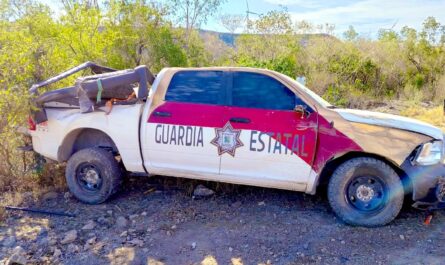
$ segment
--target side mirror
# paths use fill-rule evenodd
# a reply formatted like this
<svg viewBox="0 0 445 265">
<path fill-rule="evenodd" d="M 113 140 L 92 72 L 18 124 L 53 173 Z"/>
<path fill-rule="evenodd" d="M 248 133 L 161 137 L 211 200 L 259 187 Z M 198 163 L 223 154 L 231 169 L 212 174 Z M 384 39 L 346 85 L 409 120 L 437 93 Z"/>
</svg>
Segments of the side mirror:
<svg viewBox="0 0 445 265">
<path fill-rule="evenodd" d="M 309 117 L 310 113 L 307 109 L 307 106 L 303 105 L 296 105 L 294 109 L 295 112 L 301 114 L 302 119 L 303 118 L 305 118 Z"/>
</svg>

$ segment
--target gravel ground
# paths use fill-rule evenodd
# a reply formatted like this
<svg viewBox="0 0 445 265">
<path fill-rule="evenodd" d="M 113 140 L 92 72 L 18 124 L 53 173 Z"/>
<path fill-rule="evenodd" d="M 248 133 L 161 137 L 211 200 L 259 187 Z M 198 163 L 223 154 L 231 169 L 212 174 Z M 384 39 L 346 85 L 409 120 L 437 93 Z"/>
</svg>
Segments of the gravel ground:
<svg viewBox="0 0 445 265">
<path fill-rule="evenodd" d="M 236 191 L 226 192 L 218 191 L 211 197 L 199 199 L 193 198 L 186 189 L 164 184 L 164 177 L 149 178 L 131 178 L 127 180 L 122 191 L 110 201 L 101 205 L 90 205 L 82 204 L 65 192 L 50 192 L 37 201 L 31 199 L 23 205 L 40 209 L 64 211 L 76 214 L 75 218 L 16 212 L 11 212 L 6 220 L 0 227 L 0 263 L 6 263 L 9 258 L 33 264 L 255 264 L 445 264 L 445 212 L 436 212 L 430 226 L 423 225 L 425 213 L 405 206 L 398 218 L 388 226 L 373 229 L 347 226 L 335 217 L 324 196 L 310 196 L 295 192 L 240 186 L 231 186 Z M 182 181 L 190 186 L 196 182 Z"/>
</svg>

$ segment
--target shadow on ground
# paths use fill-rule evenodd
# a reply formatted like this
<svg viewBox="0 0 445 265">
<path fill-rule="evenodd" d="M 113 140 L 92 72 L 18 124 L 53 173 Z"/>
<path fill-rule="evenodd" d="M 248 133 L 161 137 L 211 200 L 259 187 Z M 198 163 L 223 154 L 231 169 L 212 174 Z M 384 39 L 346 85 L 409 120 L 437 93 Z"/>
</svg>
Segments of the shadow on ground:
<svg viewBox="0 0 445 265">
<path fill-rule="evenodd" d="M 1 250 L 0 259 L 7 260 L 16 246 L 21 246 L 29 263 L 38 264 L 238 264 L 439 264 L 445 260 L 445 216 L 442 211 L 436 213 L 430 226 L 422 225 L 425 213 L 406 207 L 395 221 L 388 226 L 372 229 L 346 226 L 335 217 L 323 196 L 310 196 L 295 192 L 211 183 L 206 184 L 217 191 L 215 196 L 205 199 L 196 200 L 191 197 L 192 187 L 198 182 L 171 178 L 156 177 L 152 178 L 129 178 L 120 193 L 107 203 L 100 205 L 84 205 L 67 194 L 58 193 L 46 200 L 27 202 L 26 206 L 43 209 L 64 211 L 76 214 L 75 218 L 12 212 L 0 229 Z"/>
</svg>

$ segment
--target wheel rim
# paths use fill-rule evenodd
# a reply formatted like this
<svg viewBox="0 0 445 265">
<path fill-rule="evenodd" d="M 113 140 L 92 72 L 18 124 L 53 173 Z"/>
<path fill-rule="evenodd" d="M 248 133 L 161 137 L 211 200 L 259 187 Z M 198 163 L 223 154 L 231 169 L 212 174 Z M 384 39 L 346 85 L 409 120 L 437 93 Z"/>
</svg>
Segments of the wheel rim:
<svg viewBox="0 0 445 265">
<path fill-rule="evenodd" d="M 374 176 L 358 176 L 351 180 L 348 184 L 346 188 L 346 198 L 349 205 L 358 210 L 365 213 L 372 213 L 380 210 L 385 207 L 387 200 L 387 190 L 385 182 L 378 177 Z"/>
<path fill-rule="evenodd" d="M 87 191 L 94 192 L 100 190 L 103 181 L 100 170 L 99 169 L 96 165 L 89 163 L 81 163 L 83 164 L 79 165 L 76 171 L 76 176 L 77 182 L 81 188 Z"/>
</svg>

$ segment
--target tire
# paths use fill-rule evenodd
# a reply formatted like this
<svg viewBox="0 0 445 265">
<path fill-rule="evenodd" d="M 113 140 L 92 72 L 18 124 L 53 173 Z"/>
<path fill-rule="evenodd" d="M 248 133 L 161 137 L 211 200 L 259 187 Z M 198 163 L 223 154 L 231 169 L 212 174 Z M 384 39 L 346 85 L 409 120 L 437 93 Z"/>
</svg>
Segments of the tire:
<svg viewBox="0 0 445 265">
<path fill-rule="evenodd" d="M 69 189 L 74 196 L 81 201 L 88 204 L 99 204 L 104 202 L 118 190 L 122 180 L 122 172 L 120 167 L 113 154 L 103 149 L 97 148 L 87 148 L 79 151 L 72 155 L 68 161 L 66 169 L 66 179 Z"/>
<path fill-rule="evenodd" d="M 334 172 L 329 182 L 328 189 L 328 199 L 331 206 L 336 215 L 346 223 L 355 226 L 375 227 L 385 225 L 394 220 L 399 213 L 402 207 L 404 198 L 404 190 L 401 180 L 398 175 L 389 165 L 382 161 L 374 158 L 364 157 L 350 159 L 340 165 Z"/>
</svg>

